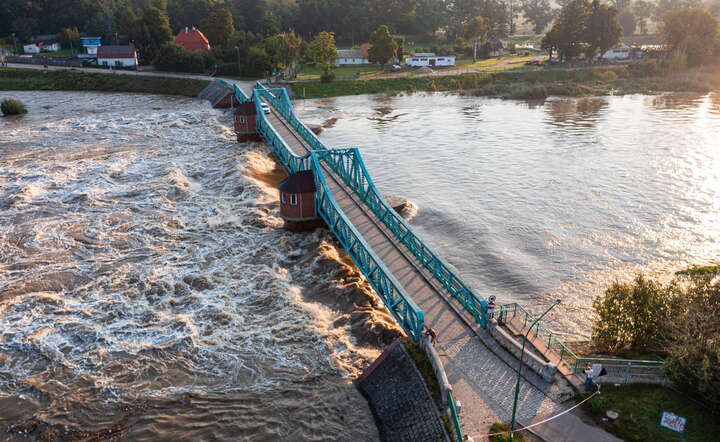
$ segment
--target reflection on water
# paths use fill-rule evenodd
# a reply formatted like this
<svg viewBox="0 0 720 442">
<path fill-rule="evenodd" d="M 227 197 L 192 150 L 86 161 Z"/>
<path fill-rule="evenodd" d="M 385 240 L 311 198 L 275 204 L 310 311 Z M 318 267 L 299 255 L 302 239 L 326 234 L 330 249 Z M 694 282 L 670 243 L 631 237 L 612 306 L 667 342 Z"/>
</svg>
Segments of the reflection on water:
<svg viewBox="0 0 720 442">
<path fill-rule="evenodd" d="M 608 97 L 546 100 L 543 104 L 438 94 L 418 94 L 398 97 L 355 96 L 326 100 L 308 100 L 300 106 L 306 120 L 339 119 L 321 137 L 332 146 L 359 145 L 373 178 L 384 193 L 407 196 L 420 207 L 413 224 L 434 247 L 449 260 L 481 295 L 497 294 L 502 301 L 520 300 L 534 308 L 559 293 L 565 300 L 561 314 L 556 315 L 559 331 L 587 331 L 590 300 L 613 280 L 628 278 L 640 270 L 655 275 L 665 275 L 685 265 L 720 259 L 720 135 L 719 94 Z M 383 114 L 404 115 L 402 119 L 377 121 L 378 101 L 382 101 Z"/>
</svg>

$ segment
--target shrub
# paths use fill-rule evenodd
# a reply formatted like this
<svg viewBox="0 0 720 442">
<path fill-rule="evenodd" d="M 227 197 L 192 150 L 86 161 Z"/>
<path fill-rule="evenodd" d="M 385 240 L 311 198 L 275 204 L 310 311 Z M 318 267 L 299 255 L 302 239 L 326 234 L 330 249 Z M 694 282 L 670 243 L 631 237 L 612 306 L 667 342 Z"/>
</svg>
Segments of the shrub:
<svg viewBox="0 0 720 442">
<path fill-rule="evenodd" d="M 502 423 L 493 423 L 489 429 L 489 433 L 492 434 L 509 431 L 509 425 Z M 506 434 L 501 434 L 492 436 L 488 439 L 492 442 L 505 442 L 510 441 L 509 433 L 504 433 Z M 512 440 L 515 442 L 523 442 L 524 438 L 516 433 L 515 433 Z"/>
<path fill-rule="evenodd" d="M 643 60 L 638 62 L 630 64 L 626 68 L 627 73 L 631 77 L 638 78 L 654 76 L 658 75 L 660 72 L 660 68 L 656 60 Z"/>
<path fill-rule="evenodd" d="M 335 73 L 331 70 L 327 69 L 321 74 L 320 79 L 321 83 L 330 83 L 334 81 L 336 77 Z"/>
<path fill-rule="evenodd" d="M 531 84 L 521 83 L 511 87 L 509 91 L 503 94 L 502 93 L 502 98 L 511 99 L 521 99 L 538 100 L 547 98 L 548 94 L 545 86 L 541 84 Z"/>
<path fill-rule="evenodd" d="M 598 350 L 614 353 L 629 348 L 641 352 L 660 348 L 660 326 L 670 317 L 671 309 L 677 295 L 677 289 L 675 285 L 664 286 L 640 275 L 631 284 L 615 282 L 599 297 L 594 300 L 593 307 L 595 317 L 592 329 L 592 342 Z"/>
<path fill-rule="evenodd" d="M 237 76 L 241 74 L 240 73 L 239 67 L 237 63 L 223 63 L 218 65 L 217 70 L 217 75 Z"/>
<path fill-rule="evenodd" d="M 166 71 L 197 73 L 202 73 L 205 67 L 203 55 L 196 53 L 190 53 L 180 46 L 170 43 L 166 43 L 159 48 L 158 55 L 154 63 L 155 67 L 159 70 Z"/>
<path fill-rule="evenodd" d="M 0 105 L 0 109 L 3 115 L 7 116 L 12 115 L 18 115 L 27 113 L 27 110 L 23 103 L 19 100 L 11 98 L 6 98 L 8 99 L 4 99 Z"/>
<path fill-rule="evenodd" d="M 618 75 L 613 71 L 609 70 L 597 70 L 594 72 L 594 76 L 596 80 L 605 82 L 617 80 L 618 79 Z"/>
</svg>

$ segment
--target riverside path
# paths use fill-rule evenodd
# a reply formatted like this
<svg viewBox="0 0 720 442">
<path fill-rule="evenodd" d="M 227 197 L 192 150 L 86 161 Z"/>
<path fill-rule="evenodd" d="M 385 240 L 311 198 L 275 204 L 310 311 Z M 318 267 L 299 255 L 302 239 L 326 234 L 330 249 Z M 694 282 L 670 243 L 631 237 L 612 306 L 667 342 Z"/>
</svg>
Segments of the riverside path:
<svg viewBox="0 0 720 442">
<path fill-rule="evenodd" d="M 328 149 L 297 117 L 286 90 L 281 88 L 270 89 L 258 83 L 252 90 L 232 86 L 239 101 L 254 101 L 257 111 L 257 129 L 277 157 L 291 173 L 300 170 L 313 169 L 317 190 L 315 201 L 316 210 L 368 280 L 398 322 L 413 339 L 418 339 L 426 326 L 435 330 L 438 337 L 437 347 L 453 390 L 454 400 L 461 402 L 460 423 L 464 434 L 483 440 L 490 424 L 509 421 L 516 377 L 515 367 L 518 361 L 498 345 L 486 329 L 485 301 L 465 286 L 452 268 L 440 258 L 384 200 L 375 187 L 363 163 L 358 149 Z M 557 385 L 547 383 L 532 372 L 525 370 L 520 394 L 518 421 L 524 426 L 561 412 L 569 407 L 560 404 Z M 583 423 L 577 416 L 569 413 L 533 429 L 537 435 L 548 441 L 614 441 L 618 440 L 600 429 Z M 262 103 L 269 104 L 269 113 L 263 112 Z"/>
</svg>

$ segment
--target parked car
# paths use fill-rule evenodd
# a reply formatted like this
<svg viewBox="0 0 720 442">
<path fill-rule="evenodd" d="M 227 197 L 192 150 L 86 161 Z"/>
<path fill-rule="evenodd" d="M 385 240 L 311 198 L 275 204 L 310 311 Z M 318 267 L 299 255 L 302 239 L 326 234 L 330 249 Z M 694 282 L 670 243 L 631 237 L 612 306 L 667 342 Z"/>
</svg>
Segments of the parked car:
<svg viewBox="0 0 720 442">
<path fill-rule="evenodd" d="M 398 71 L 402 70 L 402 67 L 400 65 L 394 64 L 396 65 L 392 65 L 391 69 L 394 71 Z"/>
<path fill-rule="evenodd" d="M 266 114 L 270 114 L 271 111 L 269 105 L 266 103 L 261 103 L 261 107 L 265 115 Z"/>
</svg>

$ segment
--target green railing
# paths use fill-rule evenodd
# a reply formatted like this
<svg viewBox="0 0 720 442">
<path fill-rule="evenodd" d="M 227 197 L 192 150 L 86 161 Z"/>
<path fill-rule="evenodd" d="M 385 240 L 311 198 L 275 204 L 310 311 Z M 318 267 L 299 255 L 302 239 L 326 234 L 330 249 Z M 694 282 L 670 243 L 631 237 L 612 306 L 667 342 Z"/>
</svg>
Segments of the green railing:
<svg viewBox="0 0 720 442">
<path fill-rule="evenodd" d="M 578 356 L 566 345 L 564 340 L 559 337 L 539 321 L 531 330 L 526 328 L 535 321 L 535 317 L 519 304 L 515 303 L 509 303 L 501 306 L 499 310 L 495 315 L 499 322 L 504 323 L 512 322 L 518 326 L 523 333 L 527 333 L 531 336 L 540 341 L 547 347 L 548 351 L 556 356 L 559 362 L 565 364 L 573 374 L 580 374 L 588 364 L 602 364 L 610 376 L 614 378 L 622 378 L 628 383 L 631 378 L 656 379 L 664 380 L 665 376 L 662 370 L 663 361 L 634 360 L 609 358 L 591 358 Z"/>
<path fill-rule="evenodd" d="M 451 391 L 447 391 L 447 399 L 448 405 L 450 412 L 450 418 L 455 431 L 455 434 L 457 442 L 463 442 L 463 436 L 458 414 L 453 396 Z"/>
</svg>

